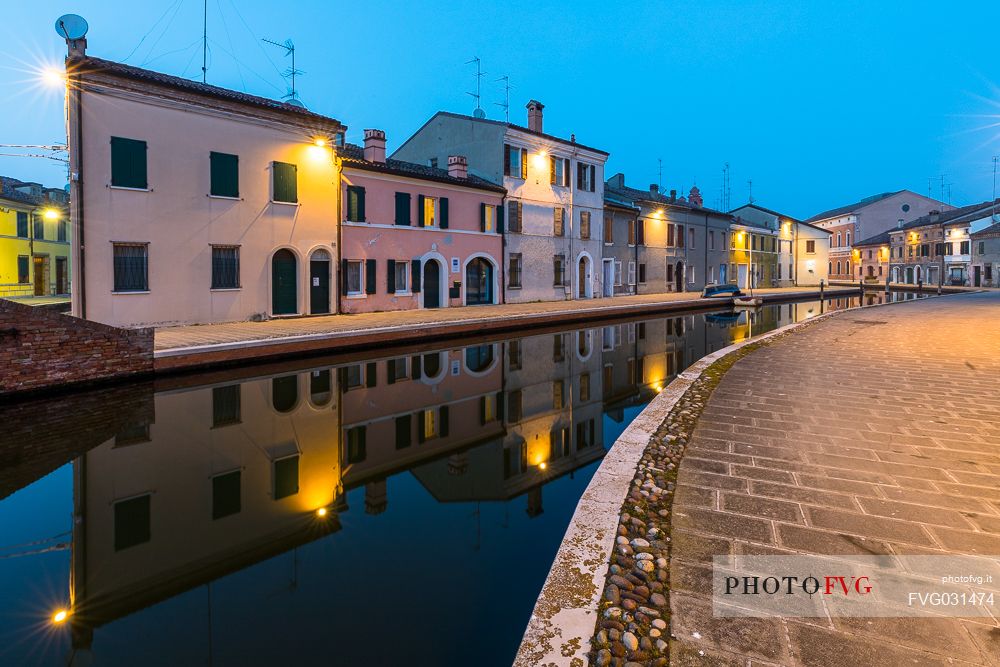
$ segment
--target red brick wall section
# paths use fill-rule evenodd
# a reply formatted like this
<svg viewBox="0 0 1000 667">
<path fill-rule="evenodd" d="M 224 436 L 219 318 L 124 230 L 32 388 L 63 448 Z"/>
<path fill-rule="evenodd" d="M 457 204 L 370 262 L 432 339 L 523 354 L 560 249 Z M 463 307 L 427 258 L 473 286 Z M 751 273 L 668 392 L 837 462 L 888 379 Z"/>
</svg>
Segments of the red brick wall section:
<svg viewBox="0 0 1000 667">
<path fill-rule="evenodd" d="M 121 329 L 6 300 L 0 298 L 0 395 L 16 392 L 46 389 L 71 383 L 99 381 L 153 372 L 153 329 Z"/>
</svg>

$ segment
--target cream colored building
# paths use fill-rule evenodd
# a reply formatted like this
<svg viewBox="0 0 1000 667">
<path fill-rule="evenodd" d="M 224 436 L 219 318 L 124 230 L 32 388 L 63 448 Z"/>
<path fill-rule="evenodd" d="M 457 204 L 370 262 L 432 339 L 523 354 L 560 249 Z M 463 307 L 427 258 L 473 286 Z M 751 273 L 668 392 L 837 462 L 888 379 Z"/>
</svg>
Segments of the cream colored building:
<svg viewBox="0 0 1000 667">
<path fill-rule="evenodd" d="M 832 235 L 831 231 L 760 206 L 750 203 L 731 211 L 732 214 L 746 221 L 763 226 L 777 233 L 777 255 L 774 273 L 774 282 L 776 287 L 807 286 L 818 286 L 822 280 L 826 284 L 829 280 L 829 262 L 830 244 Z"/>
<path fill-rule="evenodd" d="M 67 65 L 67 99 L 71 177 L 73 315 L 113 325 L 132 326 L 208 323 L 331 312 L 335 309 L 339 177 L 332 149 L 346 130 L 338 121 L 292 105 L 86 56 L 84 39 L 72 43 Z"/>
</svg>

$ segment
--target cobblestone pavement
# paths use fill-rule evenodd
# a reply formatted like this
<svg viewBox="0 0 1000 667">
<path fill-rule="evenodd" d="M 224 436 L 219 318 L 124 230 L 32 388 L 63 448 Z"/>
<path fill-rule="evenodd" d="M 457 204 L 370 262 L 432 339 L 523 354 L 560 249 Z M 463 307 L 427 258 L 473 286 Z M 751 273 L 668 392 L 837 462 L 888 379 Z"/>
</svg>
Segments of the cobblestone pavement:
<svg viewBox="0 0 1000 667">
<path fill-rule="evenodd" d="M 1000 665 L 1000 625 L 995 619 L 881 619 L 873 618 L 791 619 L 713 618 L 711 603 L 711 557 L 726 554 L 1000 554 L 1000 292 L 945 297 L 845 312 L 764 345 L 734 364 L 710 396 L 679 466 L 673 511 L 670 602 L 671 664 L 855 666 L 860 665 Z"/>
<path fill-rule="evenodd" d="M 399 311 L 349 315 L 336 315 L 312 317 L 282 318 L 261 322 L 240 322 L 210 325 L 195 325 L 158 328 L 155 333 L 155 347 L 156 351 L 203 345 L 238 343 L 251 340 L 272 339 L 313 334 L 336 333 L 371 330 L 383 327 L 416 326 L 466 320 L 470 321 L 500 319 L 550 313 L 554 318 L 563 312 L 634 306 L 638 308 L 653 303 L 693 301 L 700 305 L 705 304 L 698 293 L 685 292 L 629 296 L 584 300 Z M 816 286 L 759 290 L 754 290 L 755 294 L 794 294 L 817 292 Z M 831 296 L 852 291 L 844 288 L 830 288 L 826 293 Z"/>
</svg>

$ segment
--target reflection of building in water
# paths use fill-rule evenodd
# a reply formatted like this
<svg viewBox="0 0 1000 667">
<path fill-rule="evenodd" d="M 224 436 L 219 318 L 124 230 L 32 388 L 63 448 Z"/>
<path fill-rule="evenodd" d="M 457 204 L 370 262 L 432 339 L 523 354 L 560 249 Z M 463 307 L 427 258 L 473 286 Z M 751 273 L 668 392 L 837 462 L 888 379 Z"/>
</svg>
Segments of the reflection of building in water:
<svg viewBox="0 0 1000 667">
<path fill-rule="evenodd" d="M 456 476 L 454 460 L 440 460 L 414 468 L 412 472 L 438 501 L 506 500 L 527 492 L 528 514 L 534 516 L 543 512 L 541 486 L 548 481 L 597 459 L 604 454 L 601 415 L 600 343 L 597 329 L 513 339 L 504 344 L 504 400 L 498 404 L 499 416 L 507 430 L 503 435 L 484 446 L 468 451 L 462 462 L 465 473 Z"/>
<path fill-rule="evenodd" d="M 647 402 L 689 364 L 692 358 L 688 350 L 688 341 L 693 315 L 638 322 L 630 322 L 605 326 L 598 330 L 601 335 L 603 400 L 609 415 L 618 422 L 624 421 L 623 408 Z"/>
</svg>

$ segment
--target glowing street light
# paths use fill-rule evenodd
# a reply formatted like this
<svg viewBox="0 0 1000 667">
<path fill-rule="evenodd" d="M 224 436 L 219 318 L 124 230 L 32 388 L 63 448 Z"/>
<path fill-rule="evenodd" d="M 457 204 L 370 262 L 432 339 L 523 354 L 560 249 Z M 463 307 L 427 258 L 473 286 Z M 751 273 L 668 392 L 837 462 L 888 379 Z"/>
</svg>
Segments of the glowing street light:
<svg viewBox="0 0 1000 667">
<path fill-rule="evenodd" d="M 68 610 L 64 609 L 59 609 L 53 614 L 52 619 L 53 624 L 60 624 L 66 621 L 70 615 Z"/>
<path fill-rule="evenodd" d="M 315 137 L 313 142 L 315 146 L 322 148 L 327 145 L 327 140 L 322 137 Z"/>
<path fill-rule="evenodd" d="M 49 208 L 44 210 L 43 215 L 44 219 L 51 221 L 58 220 L 60 216 L 58 211 L 55 209 Z"/>
<path fill-rule="evenodd" d="M 42 81 L 48 86 L 53 87 L 61 87 L 65 85 L 66 81 L 64 70 L 55 66 L 47 66 L 41 72 Z"/>
</svg>

